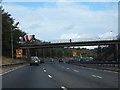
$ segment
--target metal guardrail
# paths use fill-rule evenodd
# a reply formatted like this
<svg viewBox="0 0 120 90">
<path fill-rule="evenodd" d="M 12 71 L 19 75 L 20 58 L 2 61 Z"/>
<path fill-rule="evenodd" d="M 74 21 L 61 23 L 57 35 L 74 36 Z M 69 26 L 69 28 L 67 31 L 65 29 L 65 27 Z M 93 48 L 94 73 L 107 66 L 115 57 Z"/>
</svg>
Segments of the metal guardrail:
<svg viewBox="0 0 120 90">
<path fill-rule="evenodd" d="M 16 65 L 27 64 L 25 63 L 13 63 L 9 64 L 2 64 L 3 68 L 5 66 L 11 66 Z"/>
<path fill-rule="evenodd" d="M 102 61 L 90 62 L 83 62 L 72 60 L 66 63 L 72 63 L 78 65 L 92 66 L 105 67 L 115 68 L 119 68 L 120 66 L 120 61 L 113 61 L 109 62 L 105 61 L 107 62 Z"/>
</svg>

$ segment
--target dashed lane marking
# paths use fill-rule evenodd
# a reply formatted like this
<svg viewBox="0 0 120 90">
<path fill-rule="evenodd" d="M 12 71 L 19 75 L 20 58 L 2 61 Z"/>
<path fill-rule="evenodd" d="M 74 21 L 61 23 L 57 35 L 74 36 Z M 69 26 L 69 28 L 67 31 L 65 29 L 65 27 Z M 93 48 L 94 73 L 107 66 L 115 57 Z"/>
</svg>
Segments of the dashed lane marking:
<svg viewBox="0 0 120 90">
<path fill-rule="evenodd" d="M 72 70 L 75 72 L 80 72 L 77 70 Z"/>
<path fill-rule="evenodd" d="M 101 79 L 102 77 L 101 76 L 93 75 L 92 76 L 92 77 L 99 78 Z"/>
<path fill-rule="evenodd" d="M 46 72 L 46 70 L 43 71 Z"/>
<path fill-rule="evenodd" d="M 60 87 L 64 90 L 68 90 L 66 87 L 62 86 Z"/>
<path fill-rule="evenodd" d="M 50 78 L 52 78 L 52 76 L 50 75 L 47 76 Z"/>
<path fill-rule="evenodd" d="M 65 69 L 69 69 L 71 68 L 67 68 Z"/>
<path fill-rule="evenodd" d="M 96 77 L 96 75 L 91 75 L 94 77 Z"/>
<path fill-rule="evenodd" d="M 103 77 L 100 76 L 96 76 L 101 79 Z"/>
</svg>

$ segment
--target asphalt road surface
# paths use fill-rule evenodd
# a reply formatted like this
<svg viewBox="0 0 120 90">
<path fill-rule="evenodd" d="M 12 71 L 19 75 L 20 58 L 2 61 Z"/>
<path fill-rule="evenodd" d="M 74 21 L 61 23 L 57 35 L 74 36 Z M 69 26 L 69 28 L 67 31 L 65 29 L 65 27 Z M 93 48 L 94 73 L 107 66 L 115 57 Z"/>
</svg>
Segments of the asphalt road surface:
<svg viewBox="0 0 120 90">
<path fill-rule="evenodd" d="M 64 63 L 54 62 L 47 62 L 43 64 L 41 64 L 38 66 L 31 66 L 27 65 L 23 67 L 13 71 L 6 74 L 2 75 L 2 87 L 5 88 L 61 88 L 64 90 L 70 90 L 67 88 L 118 88 L 118 74 L 117 72 L 101 70 L 91 68 L 83 67 L 78 66 Z"/>
</svg>

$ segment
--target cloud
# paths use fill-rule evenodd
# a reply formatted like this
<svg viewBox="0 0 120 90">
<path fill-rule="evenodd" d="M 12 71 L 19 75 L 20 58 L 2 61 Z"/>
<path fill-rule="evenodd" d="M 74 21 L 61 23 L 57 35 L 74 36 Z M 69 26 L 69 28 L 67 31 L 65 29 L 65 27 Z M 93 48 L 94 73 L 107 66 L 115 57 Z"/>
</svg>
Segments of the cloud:
<svg viewBox="0 0 120 90">
<path fill-rule="evenodd" d="M 79 40 L 77 39 L 82 40 L 93 40 L 94 38 L 94 41 L 96 36 L 95 35 L 87 34 L 77 34 L 73 33 L 75 34 L 71 33 L 69 34 L 62 34 L 59 39 L 70 39 Z"/>
<path fill-rule="evenodd" d="M 120 0 L 4 0 L 4 2 L 57 2 L 55 1 L 64 2 L 62 1 L 67 2 L 72 2 L 70 1 L 79 2 L 118 2 Z"/>
<path fill-rule="evenodd" d="M 65 39 L 73 38 L 87 40 L 87 39 L 96 38 L 96 36 L 100 35 L 100 34 L 111 30 L 116 33 L 118 29 L 118 24 L 117 26 L 118 21 L 117 10 L 111 10 L 113 9 L 107 10 L 99 10 L 95 11 L 91 10 L 89 6 L 76 3 L 62 3 L 56 2 L 54 7 L 48 8 L 46 7 L 48 6 L 41 7 L 25 6 L 14 3 L 9 3 L 4 4 L 4 7 L 6 10 L 7 11 L 12 14 L 12 15 L 16 20 L 20 22 L 20 27 L 29 34 L 33 34 L 36 35 L 37 38 L 44 40 L 49 40 L 62 39 L 67 38 Z M 48 4 L 50 4 L 49 2 Z M 63 5 L 60 5 L 61 4 Z"/>
<path fill-rule="evenodd" d="M 111 31 L 110 32 L 106 32 L 100 35 L 99 34 L 99 39 L 101 40 L 105 39 L 103 40 L 108 40 L 109 39 L 110 40 L 117 39 L 117 34 Z"/>
<path fill-rule="evenodd" d="M 99 40 L 116 40 L 118 35 L 118 34 L 115 33 L 111 31 L 110 32 L 106 32 L 102 34 L 98 35 L 86 34 L 77 34 L 73 33 L 67 34 L 63 34 L 57 39 L 62 42 L 67 41 L 68 43 L 71 38 L 72 40 L 73 41 L 78 41 L 76 42 L 81 41 L 91 41 L 96 40 L 94 41 Z"/>
<path fill-rule="evenodd" d="M 80 38 L 80 35 L 76 34 L 71 34 L 73 33 L 69 34 L 64 34 L 60 36 L 60 39 L 76 39 Z"/>
</svg>

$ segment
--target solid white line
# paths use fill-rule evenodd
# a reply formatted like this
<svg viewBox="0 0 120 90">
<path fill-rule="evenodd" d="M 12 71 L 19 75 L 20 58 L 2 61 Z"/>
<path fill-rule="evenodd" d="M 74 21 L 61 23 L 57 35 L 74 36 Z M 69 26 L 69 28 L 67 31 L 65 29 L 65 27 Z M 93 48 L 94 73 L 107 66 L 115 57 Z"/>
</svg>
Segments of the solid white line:
<svg viewBox="0 0 120 90">
<path fill-rule="evenodd" d="M 8 73 L 16 70 L 17 69 L 14 69 L 7 71 L 1 74 L 0 75 L 4 75 Z"/>
<path fill-rule="evenodd" d="M 81 66 L 80 68 L 89 69 L 93 70 L 97 70 L 109 72 L 114 73 L 118 73 L 118 72 L 107 70 L 98 69 L 86 67 Z"/>
<path fill-rule="evenodd" d="M 114 71 L 103 70 L 104 71 L 112 73 L 119 73 Z"/>
<path fill-rule="evenodd" d="M 16 68 L 12 69 L 1 74 L 0 75 L 4 75 L 8 73 L 16 70 L 25 66 L 26 66 L 25 64 L 24 66 L 20 66 Z"/>
<path fill-rule="evenodd" d="M 64 90 L 68 90 L 66 87 L 62 86 L 60 87 Z"/>
<path fill-rule="evenodd" d="M 80 72 L 77 70 L 72 70 L 75 72 Z"/>
<path fill-rule="evenodd" d="M 52 78 L 52 76 L 50 75 L 47 76 L 50 78 Z"/>
</svg>

